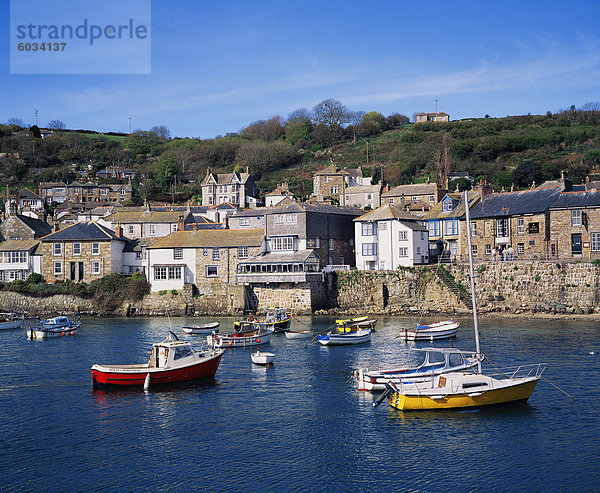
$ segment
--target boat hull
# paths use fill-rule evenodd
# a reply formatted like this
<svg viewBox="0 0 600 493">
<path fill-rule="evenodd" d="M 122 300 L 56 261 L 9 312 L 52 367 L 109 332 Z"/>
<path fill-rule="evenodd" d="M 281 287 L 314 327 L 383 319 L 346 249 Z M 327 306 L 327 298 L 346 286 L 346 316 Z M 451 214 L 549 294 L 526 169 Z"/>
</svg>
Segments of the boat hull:
<svg viewBox="0 0 600 493">
<path fill-rule="evenodd" d="M 318 336 L 318 340 L 320 344 L 327 346 L 338 345 L 348 345 L 359 344 L 364 343 L 370 341 L 371 329 L 362 329 L 357 332 L 349 334 L 336 334 L 330 333 L 324 336 Z"/>
<path fill-rule="evenodd" d="M 270 364 L 274 361 L 275 357 L 275 354 L 266 352 L 257 352 L 251 354 L 251 358 L 253 363 L 260 365 L 266 365 Z"/>
<path fill-rule="evenodd" d="M 214 356 L 200 362 L 179 368 L 171 369 L 141 367 L 129 368 L 114 368 L 95 365 L 91 368 L 91 373 L 94 386 L 113 387 L 143 387 L 147 376 L 150 375 L 149 385 L 168 384 L 214 377 L 220 363 L 223 352 L 219 351 Z"/>
<path fill-rule="evenodd" d="M 458 322 L 433 324 L 429 326 L 419 326 L 415 329 L 405 329 L 401 334 L 407 341 L 431 341 L 439 339 L 444 339 L 452 337 L 457 333 L 460 323 Z"/>
<path fill-rule="evenodd" d="M 312 331 L 308 330 L 304 331 L 289 331 L 285 332 L 285 335 L 287 339 L 302 339 L 311 338 L 315 335 Z"/>
<path fill-rule="evenodd" d="M 73 336 L 77 331 L 78 327 L 70 328 L 66 328 L 58 329 L 28 329 L 26 333 L 27 333 L 27 338 L 33 340 L 38 339 L 42 339 L 54 337 L 58 337 Z"/>
<path fill-rule="evenodd" d="M 250 347 L 257 346 L 269 343 L 273 332 L 271 328 L 271 332 L 267 333 L 255 335 L 244 337 L 246 336 L 211 335 L 207 336 L 207 341 L 209 345 L 213 344 L 217 347 L 229 348 L 242 347 Z"/>
<path fill-rule="evenodd" d="M 219 331 L 219 327 L 220 323 L 215 323 L 217 324 L 212 324 L 208 326 L 204 327 L 199 326 L 197 327 L 190 326 L 182 327 L 183 332 L 189 334 L 204 335 L 208 335 L 213 332 L 218 333 Z"/>
<path fill-rule="evenodd" d="M 510 402 L 525 401 L 530 397 L 539 379 L 537 376 L 532 378 L 522 379 L 518 382 L 495 389 L 491 389 L 486 391 L 455 394 L 445 396 L 441 395 L 434 396 L 428 395 L 410 394 L 398 392 L 392 393 L 389 399 L 390 406 L 400 410 L 427 410 L 461 408 L 477 407 L 491 405 L 501 404 Z"/>
</svg>

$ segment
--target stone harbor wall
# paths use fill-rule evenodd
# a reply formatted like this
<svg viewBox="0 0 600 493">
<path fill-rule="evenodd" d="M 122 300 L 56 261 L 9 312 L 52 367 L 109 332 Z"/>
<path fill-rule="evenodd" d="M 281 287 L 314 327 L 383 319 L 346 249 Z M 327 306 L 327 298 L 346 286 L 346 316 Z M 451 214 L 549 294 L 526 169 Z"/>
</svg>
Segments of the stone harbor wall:
<svg viewBox="0 0 600 493">
<path fill-rule="evenodd" d="M 441 280 L 438 266 L 421 266 L 390 271 L 350 271 L 329 273 L 323 282 L 266 284 L 249 286 L 224 284 L 213 288 L 187 285 L 181 290 L 155 292 L 136 302 L 125 302 L 113 312 L 103 311 L 91 300 L 69 295 L 57 295 L 41 298 L 8 291 L 0 291 L 0 312 L 24 312 L 29 316 L 48 316 L 52 314 L 80 312 L 92 315 L 114 315 L 137 316 L 170 315 L 175 316 L 232 315 L 248 307 L 262 313 L 270 306 L 280 306 L 290 310 L 295 314 L 327 313 L 359 314 L 364 313 L 397 315 L 421 313 L 469 314 L 472 308 L 465 299 L 461 300 L 457 291 L 470 292 L 469 265 L 444 265 L 454 283 Z M 521 262 L 500 262 L 479 264 L 475 268 L 478 307 L 481 314 L 503 312 L 517 315 L 541 312 L 555 314 L 600 314 L 600 266 L 591 263 Z"/>
<path fill-rule="evenodd" d="M 513 262 L 508 261 L 475 265 L 476 290 L 478 305 L 484 311 L 507 311 L 518 312 L 523 311 L 582 314 L 600 312 L 600 267 L 594 264 L 581 262 L 577 263 L 537 262 Z M 456 280 L 470 289 L 469 272 L 468 265 L 457 265 L 450 269 Z"/>
</svg>

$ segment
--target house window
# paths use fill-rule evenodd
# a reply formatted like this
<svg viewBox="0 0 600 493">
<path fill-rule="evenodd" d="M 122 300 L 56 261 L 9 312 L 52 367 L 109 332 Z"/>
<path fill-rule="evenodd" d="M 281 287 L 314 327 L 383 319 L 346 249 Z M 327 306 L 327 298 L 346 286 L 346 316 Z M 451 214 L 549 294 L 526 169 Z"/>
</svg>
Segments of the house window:
<svg viewBox="0 0 600 493">
<path fill-rule="evenodd" d="M 129 225 L 128 228 L 128 233 L 129 235 L 133 235 L 134 233 L 134 227 L 133 225 Z"/>
<path fill-rule="evenodd" d="M 329 241 L 329 250 L 331 251 L 335 250 L 335 239 L 330 238 Z"/>
<path fill-rule="evenodd" d="M 579 209 L 573 209 L 575 210 L 571 210 L 571 225 L 574 226 L 581 226 L 582 224 L 582 211 Z"/>
<path fill-rule="evenodd" d="M 238 258 L 244 258 L 244 259 L 249 257 L 249 250 L 247 246 L 242 246 L 244 247 L 238 247 Z"/>
<path fill-rule="evenodd" d="M 246 217 L 242 217 L 241 219 L 240 217 L 240 226 L 249 226 L 250 224 L 250 218 Z"/>
<path fill-rule="evenodd" d="M 399 250 L 399 256 L 402 257 L 408 257 L 408 247 L 400 247 Z"/>
<path fill-rule="evenodd" d="M 100 274 L 100 262 L 98 261 L 93 261 L 91 265 L 92 265 L 92 274 Z"/>
<path fill-rule="evenodd" d="M 213 248 L 212 253 L 212 259 L 215 260 L 220 260 L 220 250 L 217 246 L 217 248 Z"/>
<path fill-rule="evenodd" d="M 120 189 L 119 193 L 124 196 L 126 193 L 125 189 Z"/>
<path fill-rule="evenodd" d="M 432 236 L 440 236 L 440 222 L 438 221 L 431 221 L 429 222 L 428 223 L 429 235 Z"/>
<path fill-rule="evenodd" d="M 416 249 L 416 254 L 419 255 L 421 254 L 421 250 L 419 246 L 417 246 Z"/>
<path fill-rule="evenodd" d="M 81 255 L 81 244 L 79 243 L 73 243 L 72 247 L 73 249 L 73 254 L 74 256 L 79 255 Z"/>
<path fill-rule="evenodd" d="M 503 218 L 501 219 L 497 219 L 496 222 L 496 236 L 499 237 L 504 237 L 508 236 L 508 220 L 507 218 Z"/>
<path fill-rule="evenodd" d="M 372 194 L 367 194 L 367 199 L 368 201 L 372 200 Z"/>
<path fill-rule="evenodd" d="M 272 238 L 272 250 L 294 250 L 294 237 L 289 237 L 276 237 Z"/>
<path fill-rule="evenodd" d="M 387 222 L 380 222 L 378 225 L 378 227 L 380 231 L 384 231 L 387 230 Z"/>
<path fill-rule="evenodd" d="M 445 212 L 451 212 L 452 210 L 452 201 L 450 200 L 445 200 L 442 205 L 442 210 Z"/>
<path fill-rule="evenodd" d="M 155 225 L 154 224 L 150 224 L 149 227 L 149 235 L 155 235 L 156 233 L 155 229 Z"/>
<path fill-rule="evenodd" d="M 429 200 L 431 203 L 435 202 L 435 197 L 434 195 L 430 195 L 429 198 Z"/>
<path fill-rule="evenodd" d="M 100 253 L 100 243 L 92 243 L 92 255 L 99 255 Z"/>
<path fill-rule="evenodd" d="M 206 276 L 207 278 L 211 278 L 218 277 L 218 266 L 212 266 L 208 265 L 210 266 L 206 266 L 206 272 L 205 270 Z"/>
<path fill-rule="evenodd" d="M 168 277 L 170 280 L 173 279 L 181 279 L 181 267 L 177 266 L 178 267 L 169 267 L 168 270 Z"/>
<path fill-rule="evenodd" d="M 135 252 L 135 258 L 139 260 L 140 259 L 142 259 L 142 252 Z"/>
<path fill-rule="evenodd" d="M 165 267 L 154 267 L 154 279 L 157 280 L 166 280 L 167 278 L 167 268 Z"/>
<path fill-rule="evenodd" d="M 406 231 L 399 231 L 398 237 L 399 241 L 407 241 L 408 239 L 408 232 Z"/>
<path fill-rule="evenodd" d="M 297 214 L 277 214 L 279 215 L 275 215 L 275 223 L 278 224 L 296 224 L 297 222 Z"/>
<path fill-rule="evenodd" d="M 477 223 L 471 223 L 471 236 L 473 237 L 477 236 Z"/>
<path fill-rule="evenodd" d="M 63 255 L 62 254 L 62 243 L 54 243 L 53 246 L 53 252 L 55 256 Z"/>
<path fill-rule="evenodd" d="M 472 245 L 472 252 L 475 257 L 477 254 L 477 245 Z"/>
<path fill-rule="evenodd" d="M 517 253 L 520 254 L 524 254 L 524 243 L 518 243 L 517 246 Z"/>
<path fill-rule="evenodd" d="M 458 221 L 456 220 L 446 220 L 448 221 L 444 221 L 444 227 L 445 229 L 444 234 L 450 236 L 459 234 L 458 233 Z"/>
<path fill-rule="evenodd" d="M 103 188 L 101 192 L 103 196 L 104 195 L 107 195 L 108 191 L 107 189 Z"/>
<path fill-rule="evenodd" d="M 490 244 L 486 244 L 485 247 L 485 253 L 486 255 L 490 255 L 491 253 L 491 246 Z"/>
<path fill-rule="evenodd" d="M 171 226 L 171 232 L 176 232 L 178 229 L 178 227 L 176 223 L 172 223 Z"/>
<path fill-rule="evenodd" d="M 338 192 L 337 186 L 334 186 L 330 188 L 330 193 L 333 194 L 337 194 Z"/>
<path fill-rule="evenodd" d="M 533 223 L 530 223 L 529 226 L 529 234 L 538 234 L 539 232 L 539 223 L 537 222 Z"/>
<path fill-rule="evenodd" d="M 204 248 L 202 249 L 203 253 L 204 256 L 208 256 L 209 254 L 209 250 L 211 249 L 207 248 Z"/>
<path fill-rule="evenodd" d="M 362 236 L 373 236 L 375 233 L 375 223 L 371 223 L 365 222 L 360 224 L 362 224 Z"/>
<path fill-rule="evenodd" d="M 62 273 L 62 262 L 54 262 L 54 275 L 61 275 Z"/>
<path fill-rule="evenodd" d="M 523 234 L 524 232 L 524 219 L 522 218 L 518 218 L 517 221 L 517 233 L 519 234 Z"/>
<path fill-rule="evenodd" d="M 418 200 L 418 196 L 412 196 L 412 202 L 417 202 Z"/>
<path fill-rule="evenodd" d="M 365 256 L 373 256 L 377 254 L 377 244 L 373 243 L 364 243 L 362 246 L 362 255 Z"/>
<path fill-rule="evenodd" d="M 183 259 L 183 249 L 181 248 L 174 248 L 173 253 L 173 258 L 177 260 L 182 259 Z"/>
<path fill-rule="evenodd" d="M 591 241 L 591 250 L 594 251 L 600 251 L 600 233 L 591 233 L 590 237 Z"/>
<path fill-rule="evenodd" d="M 389 198 L 389 204 L 393 205 L 394 203 L 394 198 Z"/>
</svg>

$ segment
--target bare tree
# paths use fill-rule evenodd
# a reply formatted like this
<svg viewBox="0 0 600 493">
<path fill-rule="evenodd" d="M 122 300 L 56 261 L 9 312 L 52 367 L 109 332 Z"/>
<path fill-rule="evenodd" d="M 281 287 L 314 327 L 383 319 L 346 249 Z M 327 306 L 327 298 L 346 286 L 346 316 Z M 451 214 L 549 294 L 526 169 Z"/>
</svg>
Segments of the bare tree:
<svg viewBox="0 0 600 493">
<path fill-rule="evenodd" d="M 59 120 L 51 120 L 51 121 L 47 123 L 47 128 L 55 130 L 62 130 L 66 128 L 66 127 L 65 123 Z"/>
<path fill-rule="evenodd" d="M 350 124 L 352 125 L 353 135 L 353 144 L 355 144 L 358 130 L 359 126 L 363 120 L 366 113 L 363 111 L 350 111 L 349 116 Z"/>
<path fill-rule="evenodd" d="M 170 140 L 171 136 L 170 131 L 167 127 L 163 125 L 158 125 L 160 126 L 155 126 L 150 129 L 150 132 L 155 134 L 155 135 L 161 139 L 168 140 Z"/>
<path fill-rule="evenodd" d="M 322 144 L 333 144 L 338 142 L 344 134 L 344 126 L 350 122 L 350 111 L 339 101 L 329 98 L 315 105 L 312 112 L 312 118 L 316 125 L 320 138 Z"/>
<path fill-rule="evenodd" d="M 442 138 L 442 149 L 437 149 L 434 154 L 434 160 L 436 183 L 442 188 L 446 188 L 448 178 L 453 168 L 453 160 L 450 152 L 452 140 L 450 134 L 446 132 Z"/>
<path fill-rule="evenodd" d="M 25 128 L 25 123 L 21 119 L 14 117 L 12 117 L 7 120 L 6 124 L 10 126 L 20 127 L 21 128 Z"/>
</svg>

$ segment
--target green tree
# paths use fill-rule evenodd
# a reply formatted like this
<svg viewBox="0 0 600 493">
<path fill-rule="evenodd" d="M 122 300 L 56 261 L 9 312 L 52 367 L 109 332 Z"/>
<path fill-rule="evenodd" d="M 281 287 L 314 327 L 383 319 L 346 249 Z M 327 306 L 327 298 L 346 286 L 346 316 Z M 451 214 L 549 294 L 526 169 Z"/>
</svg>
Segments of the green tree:
<svg viewBox="0 0 600 493">
<path fill-rule="evenodd" d="M 531 161 L 524 161 L 519 164 L 513 173 L 514 180 L 517 186 L 522 187 L 526 187 L 530 186 L 534 182 L 539 184 L 542 179 L 542 171 L 541 167 L 538 163 Z"/>
</svg>

